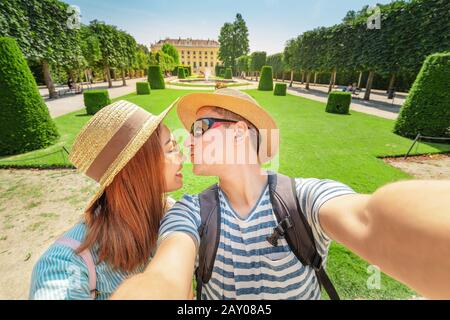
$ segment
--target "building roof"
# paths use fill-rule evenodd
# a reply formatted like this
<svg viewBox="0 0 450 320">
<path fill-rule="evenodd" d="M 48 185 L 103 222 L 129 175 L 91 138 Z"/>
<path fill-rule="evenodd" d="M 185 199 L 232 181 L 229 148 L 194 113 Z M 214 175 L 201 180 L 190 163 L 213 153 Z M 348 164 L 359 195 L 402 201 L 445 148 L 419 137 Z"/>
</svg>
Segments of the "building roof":
<svg viewBox="0 0 450 320">
<path fill-rule="evenodd" d="M 160 40 L 151 46 L 161 46 L 167 43 L 175 46 L 190 47 L 211 47 L 213 48 L 220 47 L 220 45 L 218 41 L 214 40 L 190 39 L 192 38 L 184 39 L 173 39 L 167 38 L 163 40 Z"/>
</svg>

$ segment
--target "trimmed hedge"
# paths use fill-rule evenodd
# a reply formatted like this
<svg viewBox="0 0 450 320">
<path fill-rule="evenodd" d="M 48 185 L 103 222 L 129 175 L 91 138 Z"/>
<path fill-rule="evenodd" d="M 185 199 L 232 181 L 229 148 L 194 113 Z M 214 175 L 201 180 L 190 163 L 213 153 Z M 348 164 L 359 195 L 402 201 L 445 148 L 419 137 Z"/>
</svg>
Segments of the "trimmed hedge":
<svg viewBox="0 0 450 320">
<path fill-rule="evenodd" d="M 185 72 L 186 76 L 192 76 L 192 66 L 189 65 L 184 67 L 187 69 L 187 72 Z"/>
<path fill-rule="evenodd" d="M 165 89 L 165 84 L 160 65 L 153 65 L 149 67 L 148 72 L 148 81 L 152 90 L 157 89 Z"/>
<path fill-rule="evenodd" d="M 110 104 L 111 104 L 111 100 L 110 100 L 108 91 L 106 90 L 90 90 L 84 92 L 84 102 L 86 109 L 87 114 L 89 115 L 93 115 L 95 114 L 104 107 Z"/>
<path fill-rule="evenodd" d="M 186 79 L 186 75 L 187 69 L 183 68 L 179 68 L 178 73 L 178 79 Z"/>
<path fill-rule="evenodd" d="M 349 92 L 341 92 L 335 91 L 337 92 L 332 92 L 329 94 L 328 101 L 326 108 L 326 112 L 330 113 L 341 114 L 349 114 L 349 111 L 352 98 L 352 94 Z"/>
<path fill-rule="evenodd" d="M 23 153 L 47 147 L 55 142 L 59 137 L 56 126 L 51 118 L 47 107 L 39 93 L 35 80 L 19 47 L 14 39 L 1 37 L 0 40 L 0 108 L 2 113 L 0 119 L 0 155 L 3 156 Z"/>
<path fill-rule="evenodd" d="M 146 95 L 150 94 L 151 90 L 150 91 L 150 86 L 148 82 L 137 82 L 136 85 L 136 91 L 138 95 Z"/>
<path fill-rule="evenodd" d="M 270 91 L 274 90 L 273 83 L 273 74 L 272 67 L 270 66 L 263 66 L 261 73 L 258 89 L 258 90 L 263 91 Z"/>
<path fill-rule="evenodd" d="M 287 92 L 287 84 L 283 83 L 284 84 L 278 83 L 275 84 L 274 95 L 277 96 L 286 96 Z"/>
<path fill-rule="evenodd" d="M 414 138 L 420 133 L 421 135 L 435 137 L 450 137 L 450 53 L 437 53 L 429 56 L 425 61 L 402 108 L 394 128 L 394 132 L 405 137 Z"/>
<path fill-rule="evenodd" d="M 232 79 L 232 70 L 231 68 L 228 68 L 225 70 L 224 79 Z"/>
</svg>

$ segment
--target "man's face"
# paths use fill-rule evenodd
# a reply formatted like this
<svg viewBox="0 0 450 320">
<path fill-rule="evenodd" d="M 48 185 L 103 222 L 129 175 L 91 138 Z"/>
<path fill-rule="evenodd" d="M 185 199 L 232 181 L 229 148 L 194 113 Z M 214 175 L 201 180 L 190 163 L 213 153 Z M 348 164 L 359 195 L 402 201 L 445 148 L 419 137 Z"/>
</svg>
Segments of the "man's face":
<svg viewBox="0 0 450 320">
<path fill-rule="evenodd" d="M 220 176 L 228 170 L 230 170 L 230 165 L 243 164 L 248 161 L 249 147 L 249 132 L 247 124 L 242 122 L 219 123 L 203 133 L 202 135 L 191 136 L 185 141 L 185 146 L 190 148 L 190 157 L 193 164 L 193 170 L 194 174 L 202 176 Z M 224 119 L 224 116 L 208 106 L 199 110 L 196 118 L 197 120 L 206 118 L 219 119 Z"/>
</svg>

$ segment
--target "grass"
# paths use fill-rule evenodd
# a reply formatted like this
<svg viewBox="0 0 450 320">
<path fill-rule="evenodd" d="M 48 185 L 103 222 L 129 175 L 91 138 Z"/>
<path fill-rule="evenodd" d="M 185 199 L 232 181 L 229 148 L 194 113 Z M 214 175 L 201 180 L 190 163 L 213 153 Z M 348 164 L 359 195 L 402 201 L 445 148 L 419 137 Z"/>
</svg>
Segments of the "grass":
<svg viewBox="0 0 450 320">
<path fill-rule="evenodd" d="M 300 97 L 289 95 L 282 97 L 273 96 L 273 92 L 262 92 L 255 90 L 248 91 L 276 120 L 281 129 L 280 172 L 295 177 L 310 177 L 334 179 L 349 185 L 357 191 L 363 193 L 370 193 L 387 183 L 411 178 L 409 175 L 384 163 L 379 157 L 404 155 L 411 144 L 411 140 L 400 137 L 392 133 L 394 121 L 384 119 L 352 111 L 349 116 L 331 114 L 325 113 L 325 104 Z M 368 264 L 354 255 L 341 245 L 333 244 L 331 248 L 328 263 L 329 274 L 343 299 L 363 298 L 370 299 L 402 299 L 411 297 L 414 292 L 385 275 L 381 275 L 381 290 L 368 290 L 366 283 L 370 275 L 367 270 Z M 69 165 L 60 155 L 52 153 L 64 146 L 70 148 L 76 135 L 89 118 L 83 110 L 54 119 L 62 136 L 55 146 L 27 154 L 1 159 L 0 165 L 7 163 L 20 166 L 26 165 L 40 167 L 65 166 Z M 139 105 L 153 113 L 159 113 L 176 98 L 192 91 L 166 89 L 152 91 L 151 95 L 141 96 L 131 94 L 121 98 Z M 191 167 L 188 163 L 185 167 L 185 183 L 183 188 L 172 195 L 179 199 L 183 193 L 197 193 L 214 182 L 215 178 L 194 177 L 191 171 Z M 421 143 L 413 154 L 437 153 L 450 151 L 450 145 L 432 144 Z M 164 121 L 173 130 L 182 127 L 173 110 Z M 28 161 L 20 160 L 50 154 L 46 157 Z M 36 229 L 40 226 L 31 226 Z"/>
</svg>

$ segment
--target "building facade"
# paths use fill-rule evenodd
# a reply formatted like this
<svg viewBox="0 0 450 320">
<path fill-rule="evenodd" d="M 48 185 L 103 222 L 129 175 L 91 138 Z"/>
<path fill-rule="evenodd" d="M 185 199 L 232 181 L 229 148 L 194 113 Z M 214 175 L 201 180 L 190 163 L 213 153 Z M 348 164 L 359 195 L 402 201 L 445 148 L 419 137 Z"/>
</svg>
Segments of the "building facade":
<svg viewBox="0 0 450 320">
<path fill-rule="evenodd" d="M 180 63 L 183 65 L 191 66 L 193 73 L 199 73 L 214 75 L 215 73 L 215 66 L 222 63 L 218 57 L 220 44 L 214 40 L 178 39 L 172 39 L 166 38 L 165 40 L 161 40 L 151 45 L 151 50 L 154 54 L 161 49 L 163 45 L 167 43 L 173 45 L 178 51 L 180 58 Z"/>
</svg>

